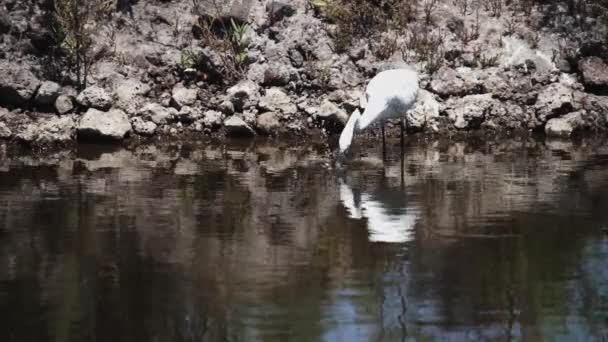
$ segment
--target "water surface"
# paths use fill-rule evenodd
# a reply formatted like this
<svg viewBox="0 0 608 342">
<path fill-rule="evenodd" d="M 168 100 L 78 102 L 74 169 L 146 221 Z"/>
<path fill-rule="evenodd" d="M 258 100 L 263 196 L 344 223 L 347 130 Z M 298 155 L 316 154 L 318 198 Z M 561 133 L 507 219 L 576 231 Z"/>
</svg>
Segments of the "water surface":
<svg viewBox="0 0 608 342">
<path fill-rule="evenodd" d="M 608 142 L 561 143 L 524 140 L 501 143 L 409 143 L 403 160 L 396 148 L 390 148 L 384 161 L 377 146 L 362 146 L 345 168 L 336 171 L 331 153 L 322 147 L 259 142 L 228 145 L 205 143 L 113 149 L 92 146 L 35 156 L 2 148 L 0 152 L 0 335 L 3 341 L 386 341 L 417 340 L 607 340 L 608 331 Z"/>
</svg>

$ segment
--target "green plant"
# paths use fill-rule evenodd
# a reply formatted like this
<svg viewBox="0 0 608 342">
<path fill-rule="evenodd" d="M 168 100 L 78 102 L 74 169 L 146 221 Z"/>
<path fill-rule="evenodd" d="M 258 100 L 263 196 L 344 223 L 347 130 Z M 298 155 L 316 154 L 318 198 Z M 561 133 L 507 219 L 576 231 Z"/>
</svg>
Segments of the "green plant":
<svg viewBox="0 0 608 342">
<path fill-rule="evenodd" d="M 320 82 L 321 86 L 323 90 L 327 89 L 331 80 L 331 71 L 329 66 L 327 65 L 322 65 L 318 68 L 317 72 L 317 76 Z"/>
<path fill-rule="evenodd" d="M 245 23 L 240 24 L 231 19 L 231 24 L 232 32 L 231 32 L 234 54 L 234 62 L 237 67 L 241 68 L 245 64 L 248 55 L 246 50 L 249 46 L 250 42 L 246 38 L 246 34 L 249 28 L 247 24 Z"/>
<path fill-rule="evenodd" d="M 76 75 L 77 85 L 80 90 L 86 87 L 89 69 L 94 61 L 90 51 L 93 44 L 92 34 L 97 29 L 102 17 L 113 10 L 112 2 L 108 2 L 103 0 L 55 0 L 54 17 L 54 23 L 55 31 L 61 47 L 65 52 L 68 58 L 68 64 L 70 68 Z"/>
</svg>

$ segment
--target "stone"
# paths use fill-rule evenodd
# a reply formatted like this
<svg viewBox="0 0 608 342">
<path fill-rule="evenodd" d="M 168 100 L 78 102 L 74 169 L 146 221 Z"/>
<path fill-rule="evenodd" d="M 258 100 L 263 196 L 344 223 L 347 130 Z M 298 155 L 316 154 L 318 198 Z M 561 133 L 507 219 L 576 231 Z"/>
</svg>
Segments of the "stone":
<svg viewBox="0 0 608 342">
<path fill-rule="evenodd" d="M 258 105 L 262 110 L 269 111 L 279 111 L 284 114 L 289 115 L 297 113 L 297 105 L 291 101 L 290 97 L 278 87 L 274 87 L 267 90 L 265 95 L 261 98 Z"/>
<path fill-rule="evenodd" d="M 593 93 L 601 95 L 608 95 L 608 65 L 600 57 L 588 57 L 579 61 L 579 69 L 582 75 L 583 83 L 587 91 Z"/>
<path fill-rule="evenodd" d="M 134 132 L 140 135 L 149 136 L 153 135 L 155 133 L 157 126 L 154 122 L 145 120 L 140 117 L 135 117 L 131 119 L 131 123 Z"/>
<path fill-rule="evenodd" d="M 542 122 L 546 122 L 549 118 L 567 113 L 573 110 L 574 97 L 572 88 L 562 83 L 553 83 L 543 88 L 539 93 L 535 106 L 538 119 Z"/>
<path fill-rule="evenodd" d="M 325 120 L 327 120 L 344 125 L 345 125 L 349 117 L 347 113 L 332 102 L 326 99 L 321 105 L 316 113 L 316 117 Z"/>
<path fill-rule="evenodd" d="M 411 129 L 417 131 L 423 130 L 426 126 L 432 123 L 433 119 L 439 117 L 440 105 L 433 94 L 425 90 L 420 89 L 415 104 L 406 114 L 406 120 L 408 129 Z"/>
<path fill-rule="evenodd" d="M 462 68 L 463 71 L 457 71 L 451 68 L 444 66 L 435 73 L 430 83 L 430 89 L 433 93 L 437 94 L 443 98 L 446 98 L 452 96 L 462 96 L 481 92 L 481 85 L 477 83 L 475 79 L 471 77 L 466 77 L 467 73 L 463 70 L 471 71 L 468 69 Z"/>
<path fill-rule="evenodd" d="M 492 98 L 491 94 L 478 94 L 476 95 L 470 95 L 460 98 L 450 99 L 446 105 L 446 111 L 448 118 L 452 121 L 454 126 L 458 129 L 470 129 L 479 128 L 481 124 L 485 119 L 485 116 L 490 113 L 492 108 L 496 103 L 498 101 Z"/>
<path fill-rule="evenodd" d="M 487 128 L 499 131 L 504 131 L 507 129 L 515 130 L 521 128 L 525 125 L 530 123 L 522 106 L 514 102 L 508 101 L 496 101 L 492 106 L 490 110 L 486 115 L 485 120 L 482 125 L 483 128 Z"/>
<path fill-rule="evenodd" d="M 74 104 L 71 96 L 65 95 L 59 95 L 56 99 L 54 105 L 57 112 L 57 113 L 61 114 L 65 114 L 71 112 L 74 108 Z"/>
<path fill-rule="evenodd" d="M 255 134 L 254 130 L 242 119 L 236 116 L 231 116 L 224 121 L 224 126 L 226 130 L 226 135 L 236 137 L 253 137 Z"/>
<path fill-rule="evenodd" d="M 277 63 L 271 66 L 268 66 L 264 72 L 263 77 L 262 84 L 266 86 L 285 86 L 290 82 L 291 78 L 291 73 L 289 68 L 285 65 L 277 62 Z"/>
<path fill-rule="evenodd" d="M 61 87 L 60 85 L 54 82 L 50 81 L 46 81 L 41 84 L 35 97 L 35 104 L 42 106 L 49 106 L 53 105 L 58 96 L 60 95 Z"/>
<path fill-rule="evenodd" d="M 23 65 L 4 61 L 0 62 L 0 105 L 12 105 L 21 106 L 32 100 L 40 84 L 40 82 L 29 69 Z"/>
<path fill-rule="evenodd" d="M 115 109 L 108 112 L 103 112 L 93 108 L 90 108 L 82 117 L 77 128 L 78 138 L 85 140 L 120 140 L 127 136 L 132 129 L 132 126 L 126 113 L 119 109 Z"/>
<path fill-rule="evenodd" d="M 172 94 L 171 105 L 178 110 L 185 106 L 190 106 L 194 105 L 197 99 L 198 93 L 197 89 L 189 89 L 184 87 L 180 84 L 173 88 Z"/>
<path fill-rule="evenodd" d="M 1 122 L 0 123 L 0 139 L 9 139 L 12 137 L 12 133 L 5 123 Z"/>
<path fill-rule="evenodd" d="M 86 108 L 92 108 L 100 110 L 107 110 L 111 107 L 113 102 L 112 98 L 104 89 L 97 86 L 90 86 L 81 92 L 76 98 L 76 102 L 80 105 Z"/>
<path fill-rule="evenodd" d="M 116 103 L 116 107 L 120 108 L 130 115 L 135 115 L 142 106 L 145 100 L 144 97 L 151 89 L 147 84 L 143 83 L 136 79 L 130 78 L 121 82 L 116 86 L 114 91 L 117 99 Z"/>
<path fill-rule="evenodd" d="M 173 121 L 173 116 L 168 108 L 164 107 L 157 103 L 147 103 L 139 112 L 139 114 L 143 119 L 152 121 L 157 125 L 164 125 L 172 121 Z"/>
<path fill-rule="evenodd" d="M 226 95 L 226 100 L 232 103 L 235 111 L 241 112 L 245 106 L 248 101 L 252 102 L 256 102 L 259 96 L 259 85 L 252 81 L 248 80 L 243 80 L 228 89 Z"/>
<path fill-rule="evenodd" d="M 266 10 L 269 12 L 269 16 L 272 22 L 280 21 L 285 17 L 289 17 L 296 13 L 296 9 L 292 3 L 281 1 L 272 0 L 267 2 L 266 6 Z"/>
<path fill-rule="evenodd" d="M 576 129 L 583 128 L 584 124 L 583 116 L 587 113 L 583 110 L 584 111 L 580 111 L 569 113 L 561 117 L 555 118 L 548 120 L 545 126 L 545 134 L 550 137 L 567 138 L 571 136 Z"/>
<path fill-rule="evenodd" d="M 223 118 L 223 114 L 220 112 L 214 110 L 210 110 L 205 112 L 202 119 L 202 123 L 205 127 L 210 128 L 214 128 L 220 126 L 222 123 Z"/>
<path fill-rule="evenodd" d="M 183 106 L 179 111 L 176 116 L 176 118 L 179 122 L 186 123 L 191 123 L 195 121 L 201 117 L 201 110 L 198 108 L 194 108 L 187 106 Z"/>
<path fill-rule="evenodd" d="M 268 135 L 272 135 L 277 133 L 276 131 L 280 126 L 280 124 L 276 114 L 271 112 L 267 112 L 258 116 L 256 120 L 256 126 L 259 131 L 263 134 Z"/>
<path fill-rule="evenodd" d="M 74 115 L 64 115 L 62 116 L 50 115 L 38 117 L 35 121 L 28 124 L 19 131 L 14 137 L 19 141 L 31 144 L 40 144 L 63 143 L 72 141 L 76 124 Z"/>
<path fill-rule="evenodd" d="M 298 49 L 294 48 L 293 48 L 288 51 L 288 54 L 291 62 L 294 67 L 299 68 L 303 66 L 304 62 L 304 58 L 302 54 Z"/>
</svg>

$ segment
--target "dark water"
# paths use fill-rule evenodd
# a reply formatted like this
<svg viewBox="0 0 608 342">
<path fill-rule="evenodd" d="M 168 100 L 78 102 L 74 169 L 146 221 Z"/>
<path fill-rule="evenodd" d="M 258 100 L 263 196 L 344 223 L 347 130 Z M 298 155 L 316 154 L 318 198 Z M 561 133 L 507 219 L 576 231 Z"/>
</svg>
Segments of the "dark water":
<svg viewBox="0 0 608 342">
<path fill-rule="evenodd" d="M 529 140 L 504 143 L 453 143 L 409 144 L 403 167 L 397 150 L 390 150 L 383 164 L 377 145 L 362 148 L 345 171 L 337 172 L 328 151 L 314 146 L 281 146 L 273 142 L 229 146 L 200 144 L 152 146 L 110 151 L 94 148 L 35 156 L 3 150 L 0 160 L 0 334 L 2 341 L 353 341 L 452 340 L 605 341 L 608 337 L 608 148 L 607 142 L 558 143 Z"/>
</svg>

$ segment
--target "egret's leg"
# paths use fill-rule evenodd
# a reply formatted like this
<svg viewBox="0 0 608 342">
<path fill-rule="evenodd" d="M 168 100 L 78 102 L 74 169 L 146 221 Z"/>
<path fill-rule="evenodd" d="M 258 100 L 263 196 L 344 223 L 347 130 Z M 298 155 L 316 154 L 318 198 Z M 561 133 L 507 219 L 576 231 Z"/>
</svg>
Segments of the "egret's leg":
<svg viewBox="0 0 608 342">
<path fill-rule="evenodd" d="M 386 155 L 386 151 L 385 134 L 385 122 L 383 119 L 381 122 L 382 144 L 382 148 L 383 156 L 384 158 Z"/>
<path fill-rule="evenodd" d="M 405 121 L 403 116 L 401 116 L 400 127 L 400 143 L 401 153 L 403 156 L 404 152 L 404 143 L 405 125 Z"/>
</svg>

